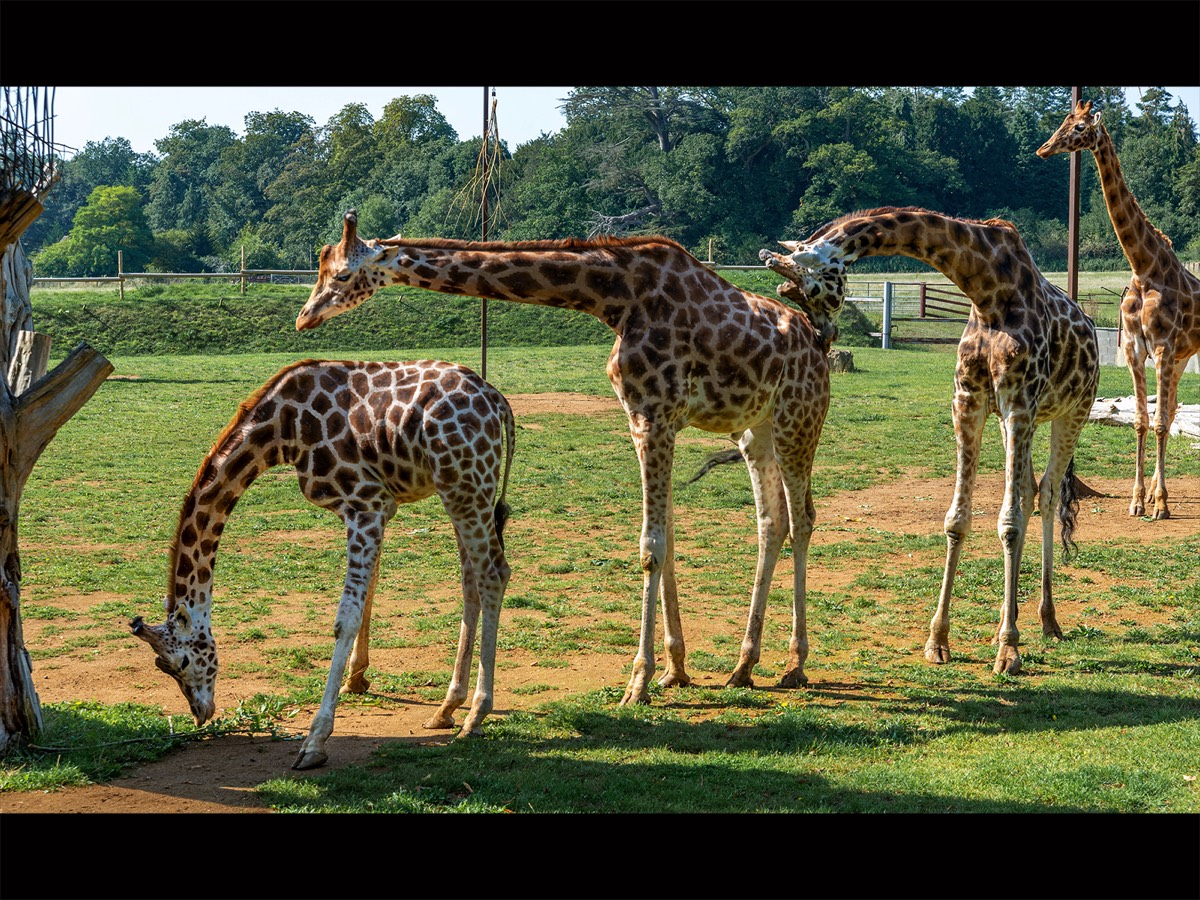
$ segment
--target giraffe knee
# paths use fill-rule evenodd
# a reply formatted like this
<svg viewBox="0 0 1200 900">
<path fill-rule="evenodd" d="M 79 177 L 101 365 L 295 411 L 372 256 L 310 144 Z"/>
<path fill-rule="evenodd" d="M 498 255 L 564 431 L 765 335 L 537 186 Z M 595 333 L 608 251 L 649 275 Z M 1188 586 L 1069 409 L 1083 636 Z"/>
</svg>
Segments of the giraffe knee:
<svg viewBox="0 0 1200 900">
<path fill-rule="evenodd" d="M 661 534 L 651 534 L 642 537 L 640 549 L 641 563 L 644 572 L 650 573 L 660 571 L 664 564 L 666 552 L 666 540 Z"/>
</svg>

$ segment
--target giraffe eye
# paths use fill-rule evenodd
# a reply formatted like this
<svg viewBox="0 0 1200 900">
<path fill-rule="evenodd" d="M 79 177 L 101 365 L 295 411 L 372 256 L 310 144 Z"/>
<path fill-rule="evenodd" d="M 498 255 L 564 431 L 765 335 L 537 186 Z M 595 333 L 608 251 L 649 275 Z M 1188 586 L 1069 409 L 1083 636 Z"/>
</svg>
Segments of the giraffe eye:
<svg viewBox="0 0 1200 900">
<path fill-rule="evenodd" d="M 1074 130 L 1077 132 L 1082 132 L 1085 130 L 1085 126 L 1083 123 L 1079 123 L 1074 126 Z"/>
<path fill-rule="evenodd" d="M 340 275 L 334 277 L 336 281 L 343 282 L 347 282 L 352 276 L 348 273 Z"/>
</svg>

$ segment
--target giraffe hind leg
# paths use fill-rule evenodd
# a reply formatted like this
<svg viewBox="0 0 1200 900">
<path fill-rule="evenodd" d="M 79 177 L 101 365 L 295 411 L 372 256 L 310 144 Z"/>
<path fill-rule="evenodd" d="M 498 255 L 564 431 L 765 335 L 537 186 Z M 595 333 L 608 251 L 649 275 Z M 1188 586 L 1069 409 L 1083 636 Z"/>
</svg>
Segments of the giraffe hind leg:
<svg viewBox="0 0 1200 900">
<path fill-rule="evenodd" d="M 363 694 L 369 690 L 370 682 L 365 673 L 369 665 L 369 640 L 372 605 L 377 582 L 379 563 L 378 556 L 371 577 L 364 605 L 361 624 L 351 652 L 346 682 L 341 689 L 341 693 Z"/>
</svg>

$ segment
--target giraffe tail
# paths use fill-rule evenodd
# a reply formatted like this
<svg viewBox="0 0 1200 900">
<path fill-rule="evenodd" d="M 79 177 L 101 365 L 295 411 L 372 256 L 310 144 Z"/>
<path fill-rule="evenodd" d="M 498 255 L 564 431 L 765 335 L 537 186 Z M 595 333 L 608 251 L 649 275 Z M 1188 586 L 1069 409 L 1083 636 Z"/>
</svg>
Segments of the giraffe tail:
<svg viewBox="0 0 1200 900">
<path fill-rule="evenodd" d="M 505 461 L 499 497 L 495 506 L 494 517 L 496 532 L 502 548 L 504 547 L 504 540 L 503 531 L 511 513 L 511 506 L 505 501 L 515 442 L 515 428 L 514 417 L 510 406 L 505 398 L 501 397 L 505 434 Z"/>
<path fill-rule="evenodd" d="M 703 463 L 699 469 L 685 484 L 691 484 L 697 482 L 713 468 L 720 465 L 740 462 L 744 459 L 739 448 L 734 448 L 729 450 L 721 451 L 712 455 Z"/>
<path fill-rule="evenodd" d="M 1064 562 L 1069 562 L 1078 551 L 1078 547 L 1073 537 L 1079 506 L 1079 496 L 1076 490 L 1076 480 L 1074 470 L 1074 460 L 1072 456 L 1061 482 L 1057 514 L 1060 525 Z"/>
</svg>

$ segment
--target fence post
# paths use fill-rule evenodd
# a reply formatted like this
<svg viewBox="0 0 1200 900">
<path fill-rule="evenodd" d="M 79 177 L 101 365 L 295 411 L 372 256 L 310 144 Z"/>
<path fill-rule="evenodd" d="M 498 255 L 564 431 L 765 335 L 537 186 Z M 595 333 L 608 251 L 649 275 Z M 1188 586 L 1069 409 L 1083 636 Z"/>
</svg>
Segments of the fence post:
<svg viewBox="0 0 1200 900">
<path fill-rule="evenodd" d="M 892 315 L 893 295 L 893 283 L 887 280 L 884 284 L 882 311 L 881 342 L 882 349 L 891 349 L 891 343 L 890 336 Z"/>
<path fill-rule="evenodd" d="M 123 262 L 123 251 L 119 250 L 118 253 L 118 263 L 119 295 L 121 300 L 124 301 L 124 285 Z"/>
<path fill-rule="evenodd" d="M 246 291 L 246 277 L 245 254 L 245 249 L 244 244 L 241 247 L 241 263 L 240 267 L 241 285 L 241 295 L 244 296 Z"/>
<path fill-rule="evenodd" d="M 919 310 L 919 315 L 922 319 L 926 317 L 926 292 L 927 284 L 924 282 L 920 282 L 919 287 L 919 301 L 920 305 Z"/>
</svg>

